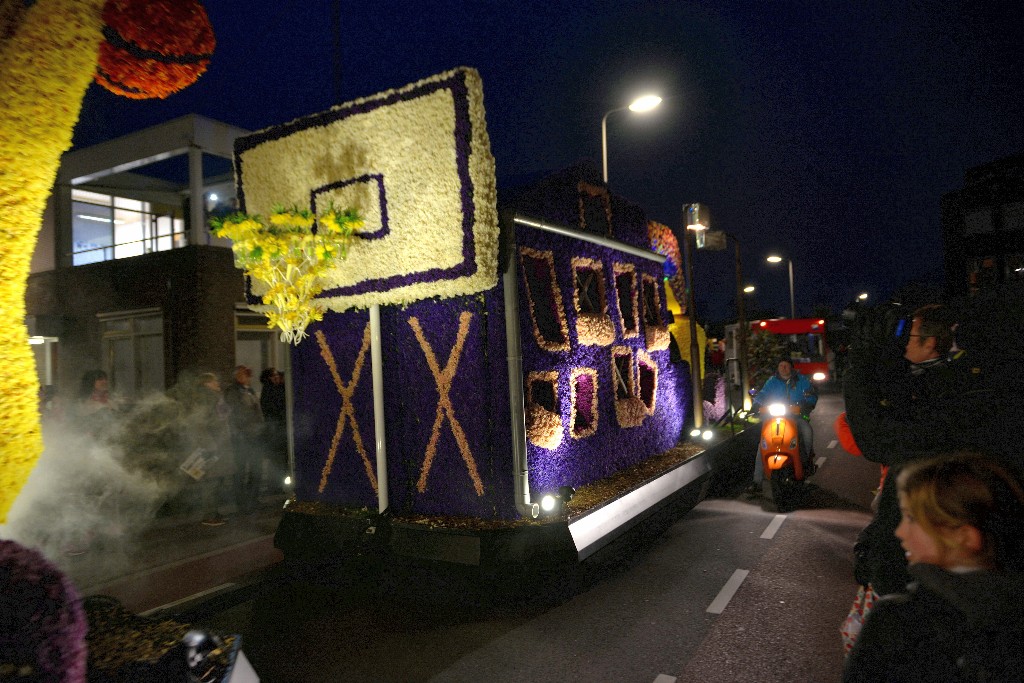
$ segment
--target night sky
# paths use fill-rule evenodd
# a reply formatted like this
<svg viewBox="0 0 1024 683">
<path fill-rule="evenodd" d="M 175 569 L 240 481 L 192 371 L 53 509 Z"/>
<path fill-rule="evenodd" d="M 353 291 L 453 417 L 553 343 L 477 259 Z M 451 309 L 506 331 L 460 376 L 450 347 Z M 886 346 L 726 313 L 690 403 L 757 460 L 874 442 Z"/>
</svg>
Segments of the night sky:
<svg viewBox="0 0 1024 683">
<path fill-rule="evenodd" d="M 131 101 L 90 85 L 74 140 L 79 148 L 193 112 L 249 129 L 263 128 L 459 66 L 475 67 L 482 74 L 488 125 L 500 188 L 524 177 L 588 161 L 601 168 L 601 116 L 648 90 L 667 98 L 660 108 L 644 116 L 620 111 L 607 120 L 610 190 L 643 206 L 650 218 L 679 229 L 683 204 L 697 201 L 709 205 L 715 226 L 741 240 L 745 279 L 759 288 L 747 307 L 788 315 L 789 295 L 786 266 L 768 266 L 763 258 L 774 251 L 793 258 L 797 312 L 807 316 L 819 302 L 837 310 L 863 290 L 877 303 L 910 280 L 941 284 L 943 276 L 939 202 L 943 193 L 960 188 L 965 169 L 1024 151 L 1024 3 L 999 0 L 889 0 L 839 1 L 737 0 L 733 2 L 508 0 L 340 1 L 340 61 L 333 28 L 339 7 L 335 0 L 204 0 L 218 43 L 208 71 L 195 85 L 165 100 Z M 696 255 L 697 316 L 715 321 L 733 316 L 735 277 L 731 251 Z"/>
</svg>

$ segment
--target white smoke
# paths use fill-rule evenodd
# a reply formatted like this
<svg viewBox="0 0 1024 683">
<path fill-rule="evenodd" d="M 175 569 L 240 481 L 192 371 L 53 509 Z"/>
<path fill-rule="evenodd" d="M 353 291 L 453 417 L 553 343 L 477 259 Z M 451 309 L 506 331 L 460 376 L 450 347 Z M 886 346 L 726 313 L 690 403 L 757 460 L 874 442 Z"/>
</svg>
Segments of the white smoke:
<svg viewBox="0 0 1024 683">
<path fill-rule="evenodd" d="M 0 536 L 37 549 L 57 565 L 69 571 L 79 584 L 110 576 L 131 557 L 140 534 L 152 526 L 161 507 L 172 501 L 189 498 L 178 494 L 195 492 L 195 483 L 177 468 L 195 446 L 191 442 L 196 415 L 186 408 L 191 402 L 174 390 L 140 400 L 129 409 L 74 420 L 70 415 L 53 422 L 44 422 L 44 450 L 29 479 L 10 510 L 7 524 L 0 527 Z M 87 570 L 72 559 L 81 552 L 89 553 Z M 75 576 L 75 569 L 89 576 Z"/>
</svg>

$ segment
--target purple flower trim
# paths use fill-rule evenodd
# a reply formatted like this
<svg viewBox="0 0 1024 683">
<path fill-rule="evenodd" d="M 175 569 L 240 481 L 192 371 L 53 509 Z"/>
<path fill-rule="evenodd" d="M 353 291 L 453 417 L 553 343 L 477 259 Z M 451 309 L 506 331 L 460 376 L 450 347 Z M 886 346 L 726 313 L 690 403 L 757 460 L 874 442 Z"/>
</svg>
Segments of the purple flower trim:
<svg viewBox="0 0 1024 683">
<path fill-rule="evenodd" d="M 235 142 L 236 193 L 243 211 L 245 206 L 244 190 L 242 186 L 242 154 L 260 144 L 311 128 L 325 125 L 402 101 L 408 101 L 447 89 L 452 92 L 455 114 L 454 139 L 462 205 L 463 261 L 449 268 L 431 268 L 419 272 L 366 281 L 353 285 L 323 291 L 318 298 L 330 298 L 363 294 L 374 291 L 384 291 L 408 285 L 471 276 L 477 272 L 473 227 L 475 220 L 474 186 L 470 176 L 469 159 L 471 151 L 472 132 L 465 70 L 457 70 L 447 77 L 439 80 L 428 80 L 374 97 L 349 103 L 239 138 Z M 251 291 L 247 288 L 247 297 L 251 297 Z"/>
<path fill-rule="evenodd" d="M 42 683 L 75 683 L 85 680 L 86 666 L 85 639 L 87 624 L 78 593 L 68 578 L 37 551 L 8 540 L 0 540 L 0 663 L 32 667 L 35 675 L 30 679 Z"/>
<path fill-rule="evenodd" d="M 384 179 L 382 174 L 365 174 L 359 177 L 332 183 L 313 189 L 310 194 L 310 208 L 315 215 L 317 211 L 317 195 L 352 184 L 374 181 L 378 184 L 379 203 L 381 215 L 381 228 L 373 233 L 357 232 L 354 237 L 365 240 L 381 239 L 390 233 Z M 312 232 L 316 232 L 315 225 Z"/>
</svg>

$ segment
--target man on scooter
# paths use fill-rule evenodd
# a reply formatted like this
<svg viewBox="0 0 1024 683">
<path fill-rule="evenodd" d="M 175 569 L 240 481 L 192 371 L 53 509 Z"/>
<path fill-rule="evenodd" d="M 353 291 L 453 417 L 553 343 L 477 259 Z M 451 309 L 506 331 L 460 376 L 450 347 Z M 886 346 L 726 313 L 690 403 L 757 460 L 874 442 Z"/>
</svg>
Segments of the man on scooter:
<svg viewBox="0 0 1024 683">
<path fill-rule="evenodd" d="M 816 389 L 810 380 L 795 369 L 791 360 L 787 358 L 779 359 L 776 373 L 766 381 L 764 385 L 753 398 L 754 410 L 760 410 L 761 406 L 776 402 L 800 406 L 801 418 L 796 420 L 800 444 L 800 450 L 805 472 L 812 474 L 814 470 L 813 459 L 813 432 L 809 419 L 809 414 L 814 408 L 818 398 Z M 763 468 L 759 457 L 755 457 L 753 483 L 750 488 L 752 492 L 759 491 L 764 477 Z"/>
</svg>

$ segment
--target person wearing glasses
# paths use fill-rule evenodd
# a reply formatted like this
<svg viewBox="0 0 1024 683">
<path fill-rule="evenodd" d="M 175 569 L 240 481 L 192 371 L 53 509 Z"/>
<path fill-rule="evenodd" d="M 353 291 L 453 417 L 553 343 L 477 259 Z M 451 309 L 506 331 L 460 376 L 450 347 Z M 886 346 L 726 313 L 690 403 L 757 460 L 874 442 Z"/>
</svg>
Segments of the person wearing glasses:
<svg viewBox="0 0 1024 683">
<path fill-rule="evenodd" d="M 847 418 L 853 436 L 866 459 L 891 468 L 878 497 L 876 515 L 860 535 L 854 548 L 854 571 L 857 582 L 882 596 L 903 590 L 909 579 L 905 554 L 894 533 L 900 521 L 896 476 L 902 466 L 937 454 L 966 449 L 992 441 L 986 438 L 986 407 L 993 398 L 984 385 L 981 370 L 973 365 L 968 353 L 955 345 L 956 320 L 948 307 L 934 303 L 914 310 L 904 346 L 894 332 L 902 326 L 866 323 L 850 350 L 850 368 L 843 384 Z M 902 359 L 897 355 L 902 346 Z"/>
</svg>

